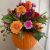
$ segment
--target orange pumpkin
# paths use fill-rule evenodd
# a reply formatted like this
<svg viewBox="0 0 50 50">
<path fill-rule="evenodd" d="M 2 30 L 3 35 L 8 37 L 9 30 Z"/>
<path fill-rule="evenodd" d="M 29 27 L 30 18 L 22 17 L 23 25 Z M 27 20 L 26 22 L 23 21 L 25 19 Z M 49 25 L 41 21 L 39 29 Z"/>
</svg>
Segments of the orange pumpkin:
<svg viewBox="0 0 50 50">
<path fill-rule="evenodd" d="M 22 39 L 17 36 L 17 34 L 12 34 L 12 40 L 16 47 L 20 49 L 29 49 L 33 47 L 35 46 L 33 45 L 35 45 L 37 41 L 31 34 L 32 33 L 24 32 L 24 38 Z"/>
</svg>

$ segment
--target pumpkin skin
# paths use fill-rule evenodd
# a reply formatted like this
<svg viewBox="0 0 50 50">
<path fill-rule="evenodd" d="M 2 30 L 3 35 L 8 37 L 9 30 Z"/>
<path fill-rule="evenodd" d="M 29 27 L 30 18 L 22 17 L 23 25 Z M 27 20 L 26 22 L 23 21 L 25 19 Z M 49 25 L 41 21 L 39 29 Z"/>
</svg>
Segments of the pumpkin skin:
<svg viewBox="0 0 50 50">
<path fill-rule="evenodd" d="M 35 45 L 37 41 L 31 34 L 32 33 L 24 32 L 24 38 L 23 39 L 19 38 L 16 34 L 12 34 L 12 40 L 16 47 L 20 49 L 29 49 L 33 47 L 35 46 L 33 45 Z"/>
</svg>

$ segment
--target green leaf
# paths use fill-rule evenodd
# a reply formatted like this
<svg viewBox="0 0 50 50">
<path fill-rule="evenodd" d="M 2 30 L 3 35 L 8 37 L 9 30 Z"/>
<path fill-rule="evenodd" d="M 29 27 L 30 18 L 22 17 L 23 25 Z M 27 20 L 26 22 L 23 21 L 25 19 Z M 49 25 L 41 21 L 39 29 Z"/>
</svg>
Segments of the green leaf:
<svg viewBox="0 0 50 50">
<path fill-rule="evenodd" d="M 3 26 L 0 26 L 1 29 Z"/>
<path fill-rule="evenodd" d="M 20 21 L 24 22 L 26 19 L 25 15 L 21 15 L 20 20 Z"/>
<path fill-rule="evenodd" d="M 12 21 L 14 20 L 12 16 L 8 15 L 4 15 L 6 16 L 3 16 L 2 20 L 8 23 L 14 22 Z"/>
<path fill-rule="evenodd" d="M 42 32 L 39 32 L 35 29 L 34 29 L 32 34 L 34 38 L 35 37 L 38 41 L 42 38 L 40 37 L 43 37 Z"/>
<path fill-rule="evenodd" d="M 44 13 L 39 16 L 42 16 L 48 12 L 44 12 Z"/>
<path fill-rule="evenodd" d="M 48 18 L 44 18 L 40 17 L 36 20 L 40 23 L 45 23 L 47 19 Z"/>
<path fill-rule="evenodd" d="M 0 26 L 0 30 L 4 30 L 6 28 L 4 26 Z"/>
<path fill-rule="evenodd" d="M 41 38 L 42 36 L 43 38 L 42 33 L 38 32 L 34 34 L 34 37 L 39 41 Z"/>
<path fill-rule="evenodd" d="M 48 38 L 46 34 L 45 36 L 45 33 L 42 33 L 42 35 L 46 38 Z"/>
</svg>

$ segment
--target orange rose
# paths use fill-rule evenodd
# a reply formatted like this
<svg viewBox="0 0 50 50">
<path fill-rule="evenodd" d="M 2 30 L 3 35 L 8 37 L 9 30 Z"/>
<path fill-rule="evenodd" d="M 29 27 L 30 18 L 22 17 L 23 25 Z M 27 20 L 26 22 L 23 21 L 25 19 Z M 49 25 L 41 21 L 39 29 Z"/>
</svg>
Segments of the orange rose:
<svg viewBox="0 0 50 50">
<path fill-rule="evenodd" d="M 22 27 L 23 26 L 21 22 L 19 21 L 15 21 L 11 24 L 10 28 L 12 33 L 18 34 Z"/>
<path fill-rule="evenodd" d="M 21 14 L 25 14 L 26 10 L 27 9 L 23 6 L 20 6 L 16 8 L 16 12 Z"/>
<path fill-rule="evenodd" d="M 32 8 L 32 3 L 29 1 L 28 0 L 25 4 L 26 9 L 28 10 Z"/>
</svg>

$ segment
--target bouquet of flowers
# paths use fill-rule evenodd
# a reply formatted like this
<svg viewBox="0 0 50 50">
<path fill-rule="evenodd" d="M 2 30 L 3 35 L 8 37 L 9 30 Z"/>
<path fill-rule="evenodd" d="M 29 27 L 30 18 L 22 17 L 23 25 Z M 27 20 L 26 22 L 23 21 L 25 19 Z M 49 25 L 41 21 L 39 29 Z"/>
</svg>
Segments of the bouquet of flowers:
<svg viewBox="0 0 50 50">
<path fill-rule="evenodd" d="M 22 39 L 25 42 L 23 39 L 25 38 L 26 41 L 29 41 L 30 38 L 32 39 L 32 46 L 35 39 L 38 41 L 41 39 L 41 37 L 43 37 L 44 36 L 44 33 L 42 32 L 42 29 L 43 27 L 41 26 L 47 22 L 47 19 L 45 15 L 46 12 L 42 14 L 41 14 L 35 11 L 34 7 L 36 7 L 37 6 L 29 1 L 28 1 L 26 3 L 20 2 L 19 5 L 16 6 L 16 8 L 14 8 L 14 10 L 10 10 L 10 9 L 8 9 L 8 14 L 4 15 L 2 19 L 2 20 L 4 24 L 5 29 L 1 31 L 3 33 L 4 31 L 7 31 L 5 33 L 9 34 L 9 33 L 12 33 L 13 34 L 13 37 L 14 38 L 13 41 L 16 41 L 15 45 L 20 44 L 17 46 L 19 49 L 20 47 L 24 48 L 24 47 L 22 47 L 22 44 L 21 43 L 22 43 Z M 25 45 L 25 48 L 29 48 L 29 47 L 26 47 L 27 45 Z M 25 44 L 28 44 L 28 42 L 25 43 Z M 19 47 L 19 45 L 21 44 L 21 46 Z M 15 39 L 14 37 L 16 37 L 16 40 Z M 33 41 L 33 38 L 35 38 Z M 19 43 L 19 41 L 21 42 L 21 43 Z M 18 37 L 18 40 L 17 40 Z M 26 32 L 28 32 L 26 33 Z M 30 36 L 32 36 L 30 37 Z M 19 39 L 21 39 L 19 40 Z M 31 43 L 31 41 L 30 42 Z M 25 33 L 24 32 L 25 32 Z M 26 35 L 26 36 L 25 36 Z M 26 37 L 26 38 L 25 37 Z M 17 41 L 16 40 L 17 40 Z M 18 41 L 19 40 L 19 41 Z M 21 40 L 21 41 L 20 40 Z M 24 45 L 23 46 L 24 46 Z"/>
</svg>

